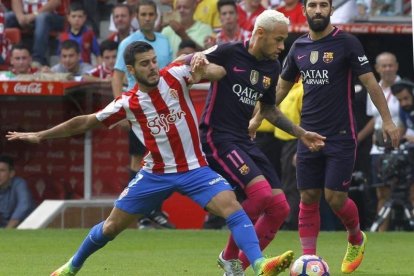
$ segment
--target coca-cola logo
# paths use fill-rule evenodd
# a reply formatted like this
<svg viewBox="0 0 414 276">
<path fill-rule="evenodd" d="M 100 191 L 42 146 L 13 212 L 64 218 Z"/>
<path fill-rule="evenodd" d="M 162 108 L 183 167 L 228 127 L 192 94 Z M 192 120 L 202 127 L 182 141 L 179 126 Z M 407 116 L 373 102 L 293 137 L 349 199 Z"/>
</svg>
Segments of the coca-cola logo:
<svg viewBox="0 0 414 276">
<path fill-rule="evenodd" d="M 42 88 L 42 84 L 40 83 L 32 83 L 26 84 L 18 82 L 14 87 L 14 92 L 17 94 L 21 93 L 24 94 L 41 94 Z"/>
</svg>

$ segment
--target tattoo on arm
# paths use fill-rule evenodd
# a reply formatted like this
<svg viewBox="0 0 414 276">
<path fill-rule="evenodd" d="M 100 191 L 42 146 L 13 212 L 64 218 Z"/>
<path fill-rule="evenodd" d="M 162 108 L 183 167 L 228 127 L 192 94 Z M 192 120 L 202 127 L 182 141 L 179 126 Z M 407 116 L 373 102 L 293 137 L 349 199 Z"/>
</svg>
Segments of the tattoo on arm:
<svg viewBox="0 0 414 276">
<path fill-rule="evenodd" d="M 302 129 L 296 125 L 290 120 L 276 107 L 272 105 L 268 105 L 262 104 L 262 108 L 261 112 L 264 117 L 265 118 L 270 122 L 277 127 L 290 134 L 296 137 L 298 137 L 305 132 Z"/>
</svg>

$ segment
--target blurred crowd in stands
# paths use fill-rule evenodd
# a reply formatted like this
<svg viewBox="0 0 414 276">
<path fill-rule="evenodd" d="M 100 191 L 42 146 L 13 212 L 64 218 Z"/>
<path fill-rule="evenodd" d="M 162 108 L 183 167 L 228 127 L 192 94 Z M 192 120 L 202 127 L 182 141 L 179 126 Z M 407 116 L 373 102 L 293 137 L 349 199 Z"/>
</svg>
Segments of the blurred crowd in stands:
<svg viewBox="0 0 414 276">
<path fill-rule="evenodd" d="M 302 1 L 298 0 L 131 0 L 124 1 L 106 0 L 2 0 L 0 8 L 0 72 L 0 80 L 12 80 L 23 74 L 35 76 L 42 73 L 68 73 L 76 80 L 111 82 L 114 90 L 128 88 L 128 74 L 121 69 L 125 66 L 121 52 L 130 41 L 143 40 L 151 44 L 155 49 L 160 67 L 165 66 L 181 54 L 188 54 L 222 43 L 249 39 L 257 16 L 266 9 L 275 9 L 287 15 L 292 24 L 306 24 L 306 19 L 302 11 Z M 411 16 L 411 0 L 332 0 L 335 11 L 331 19 L 332 23 L 337 24 L 368 21 L 380 18 L 391 23 Z M 290 137 L 278 137 L 274 128 L 270 128 L 271 150 L 266 150 L 267 153 L 272 153 L 276 169 L 291 187 L 284 187 L 292 193 L 291 203 L 296 206 L 298 199 L 298 192 L 293 188 L 295 184 L 294 162 L 296 141 Z M 376 68 L 386 92 L 397 79 L 398 63 L 394 55 L 387 53 L 378 58 Z M 366 118 L 366 122 L 361 123 L 361 129 L 371 121 L 372 132 L 361 133 L 359 144 L 368 151 L 363 156 L 368 157 L 372 139 L 375 119 L 366 116 L 375 116 L 375 114 L 366 114 L 366 92 L 356 94 L 362 105 L 360 118 Z M 0 162 L 0 177 L 2 165 L 5 177 L 3 188 L 0 184 L 0 202 L 5 195 L 6 187 L 12 193 L 14 171 L 12 161 L 6 158 Z M 12 210 L 7 209 L 8 213 L 4 213 L 12 222 L 7 224 L 4 220 L 0 227 L 15 227 L 27 214 L 26 208 L 14 215 Z M 362 158 L 360 170 L 370 175 L 369 161 Z M 287 229 L 297 229 L 296 213 L 287 223 Z M 212 221 L 206 223 L 206 228 L 214 228 L 221 227 L 220 221 L 216 226 Z M 377 192 L 381 204 L 385 201 L 379 188 Z M 131 164 L 131 170 L 136 172 L 139 168 Z M 373 204 L 363 198 L 360 203 Z M 384 63 L 388 64 L 387 70 L 380 66 Z M 335 229 L 335 226 L 326 226 L 327 230 Z M 281 151 L 286 160 L 275 158 L 281 156 Z M 375 202 L 370 210 L 376 212 Z M 371 222 L 363 219 L 366 224 Z M 391 79 L 386 81 L 391 73 Z"/>
<path fill-rule="evenodd" d="M 103 51 L 114 53 L 115 44 L 107 42 L 107 40 L 119 43 L 127 37 L 137 31 L 146 39 L 160 45 L 160 40 L 167 38 L 172 55 L 165 59 L 166 64 L 176 57 L 181 41 L 186 45 L 195 44 L 196 50 L 208 48 L 218 43 L 248 39 L 256 18 L 264 9 L 276 9 L 289 17 L 292 24 L 306 24 L 306 19 L 302 12 L 302 1 L 296 0 L 162 0 L 154 0 L 155 11 L 138 11 L 137 5 L 146 1 L 129 0 L 125 1 L 107 0 L 2 0 L 0 10 L 0 69 L 10 73 L 1 75 L 2 79 L 14 78 L 16 74 L 32 74 L 38 72 L 51 72 L 70 73 L 79 79 L 110 81 L 114 59 L 104 55 Z M 411 0 L 333 0 L 335 11 L 331 19 L 334 24 L 348 23 L 379 17 L 409 17 L 411 13 Z M 76 41 L 78 48 L 72 43 L 66 40 Z M 109 22 L 109 26 L 102 24 L 100 22 Z M 156 36 L 148 33 L 153 32 Z"/>
</svg>

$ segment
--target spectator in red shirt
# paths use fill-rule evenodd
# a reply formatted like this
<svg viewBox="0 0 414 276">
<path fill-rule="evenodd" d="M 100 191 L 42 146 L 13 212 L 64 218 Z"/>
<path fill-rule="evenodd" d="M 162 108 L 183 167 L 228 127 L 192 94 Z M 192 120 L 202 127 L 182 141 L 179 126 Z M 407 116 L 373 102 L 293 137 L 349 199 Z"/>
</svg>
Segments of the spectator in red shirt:
<svg viewBox="0 0 414 276">
<path fill-rule="evenodd" d="M 258 15 L 260 15 L 265 9 L 262 5 L 260 0 L 244 0 L 244 1 L 238 4 L 238 18 L 239 26 L 244 29 L 251 32 L 253 29 L 255 21 Z"/>
<path fill-rule="evenodd" d="M 7 65 L 9 61 L 10 50 L 11 46 L 10 40 L 6 38 L 5 31 L 5 14 L 6 8 L 2 5 L 4 4 L 0 3 L 0 68 L 3 70 Z"/>
<path fill-rule="evenodd" d="M 94 68 L 85 74 L 83 76 L 83 80 L 96 81 L 106 81 L 110 82 L 112 80 L 112 76 L 117 55 L 118 43 L 110 40 L 106 40 L 101 43 L 100 48 L 102 55 L 102 64 Z"/>
<path fill-rule="evenodd" d="M 31 53 L 29 47 L 21 43 L 18 44 L 14 45 L 13 45 L 11 50 L 10 61 L 11 68 L 10 69 L 11 72 L 16 75 L 19 74 L 32 74 L 38 71 L 39 68 L 35 67 L 31 67 L 32 62 L 32 58 Z"/>
<path fill-rule="evenodd" d="M 307 20 L 306 19 L 303 12 L 303 4 L 299 1 L 301 0 L 285 0 L 284 2 L 284 6 L 279 6 L 276 10 L 282 13 L 287 17 L 289 18 L 291 24 L 305 24 Z"/>
<path fill-rule="evenodd" d="M 205 44 L 205 48 L 208 48 L 216 44 L 220 44 L 228 42 L 243 41 L 250 38 L 252 32 L 242 29 L 238 24 L 238 20 L 237 5 L 234 0 L 219 0 L 217 4 L 221 25 L 221 29 L 216 35 L 210 36 L 206 39 Z"/>
</svg>

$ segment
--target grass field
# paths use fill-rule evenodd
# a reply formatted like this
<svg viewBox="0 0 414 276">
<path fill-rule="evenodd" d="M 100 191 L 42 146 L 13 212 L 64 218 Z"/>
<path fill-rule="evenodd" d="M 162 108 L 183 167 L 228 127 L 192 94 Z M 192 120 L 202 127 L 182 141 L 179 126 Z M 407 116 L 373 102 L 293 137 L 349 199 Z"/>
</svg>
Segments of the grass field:
<svg viewBox="0 0 414 276">
<path fill-rule="evenodd" d="M 151 230 L 147 231 L 127 230 L 103 249 L 94 254 L 86 263 L 79 275 L 117 275 L 121 276 L 138 275 L 153 276 L 157 275 L 176 276 L 220 276 L 224 274 L 216 267 L 215 261 L 227 238 L 227 231 L 193 231 Z M 86 234 L 87 230 L 40 230 L 30 231 L 0 230 L 0 276 L 29 276 L 48 275 L 67 260 L 76 250 Z M 363 264 L 353 275 L 387 275 L 414 275 L 414 233 L 404 232 L 390 232 L 386 233 L 368 233 L 368 242 L 366 254 Z M 346 246 L 346 232 L 326 232 L 320 234 L 318 254 L 326 259 L 330 267 L 331 275 L 340 275 L 340 265 Z M 275 255 L 291 248 L 298 256 L 300 247 L 297 232 L 281 231 L 271 245 L 264 253 L 271 255 Z M 248 269 L 247 275 L 252 276 L 252 270 Z M 287 271 L 280 275 L 289 275 Z"/>
</svg>

